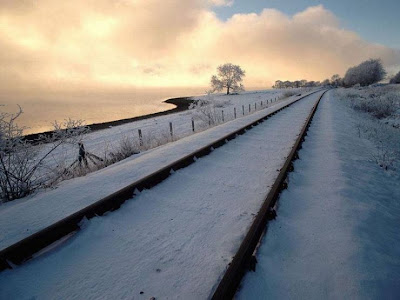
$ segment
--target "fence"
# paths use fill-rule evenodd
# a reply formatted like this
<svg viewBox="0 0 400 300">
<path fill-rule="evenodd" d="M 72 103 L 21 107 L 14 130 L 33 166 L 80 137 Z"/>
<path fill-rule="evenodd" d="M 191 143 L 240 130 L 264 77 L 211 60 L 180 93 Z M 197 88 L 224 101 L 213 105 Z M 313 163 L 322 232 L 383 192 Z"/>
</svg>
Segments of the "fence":
<svg viewBox="0 0 400 300">
<path fill-rule="evenodd" d="M 141 127 L 137 130 L 137 134 L 140 150 L 146 150 L 169 142 L 174 141 L 197 132 L 200 132 L 213 127 L 230 121 L 238 118 L 237 110 L 239 109 L 235 106 L 231 108 L 225 107 L 219 111 L 218 110 L 208 117 L 208 120 L 196 120 L 192 115 L 186 124 L 182 123 L 182 120 L 176 121 L 168 121 L 168 126 L 164 130 L 160 128 L 147 131 L 147 139 Z M 276 97 L 275 98 L 267 99 L 248 104 L 248 111 L 245 110 L 245 106 L 241 104 L 242 116 L 248 115 L 271 106 L 271 104 L 281 99 Z M 157 137 L 156 131 L 159 133 Z"/>
</svg>

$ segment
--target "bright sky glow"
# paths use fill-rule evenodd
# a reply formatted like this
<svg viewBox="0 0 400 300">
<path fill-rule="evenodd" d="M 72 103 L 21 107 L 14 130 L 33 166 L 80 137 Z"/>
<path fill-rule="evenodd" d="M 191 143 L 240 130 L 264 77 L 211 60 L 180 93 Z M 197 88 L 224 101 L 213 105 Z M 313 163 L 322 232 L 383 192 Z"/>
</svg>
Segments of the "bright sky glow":
<svg viewBox="0 0 400 300">
<path fill-rule="evenodd" d="M 326 1 L 298 0 L 275 1 L 180 0 L 161 1 L 157 0 L 92 0 L 84 1 L 28 0 L 24 1 L 2 0 L 0 8 L 0 90 L 73 89 L 84 87 L 133 87 L 207 86 L 211 76 L 219 64 L 230 62 L 241 65 L 246 71 L 245 86 L 268 87 L 277 79 L 295 79 L 322 80 L 336 73 L 343 75 L 347 68 L 369 58 L 381 58 L 390 72 L 400 68 L 399 35 L 394 33 L 400 26 L 394 14 L 399 11 L 398 2 L 384 0 L 378 10 L 376 5 L 367 1 Z"/>
</svg>

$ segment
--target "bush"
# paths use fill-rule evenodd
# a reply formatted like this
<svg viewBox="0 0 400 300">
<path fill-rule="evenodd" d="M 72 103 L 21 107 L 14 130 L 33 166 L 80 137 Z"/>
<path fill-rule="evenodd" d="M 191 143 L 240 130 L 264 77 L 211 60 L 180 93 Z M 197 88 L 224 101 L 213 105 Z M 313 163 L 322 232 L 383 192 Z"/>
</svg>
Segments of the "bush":
<svg viewBox="0 0 400 300">
<path fill-rule="evenodd" d="M 391 77 L 390 83 L 393 84 L 400 84 L 400 70 L 392 79 Z"/>
<path fill-rule="evenodd" d="M 396 110 L 394 106 L 394 102 L 385 100 L 377 99 L 372 101 L 366 100 L 362 101 L 353 103 L 353 108 L 360 111 L 366 112 L 378 119 L 382 119 L 388 117 L 392 115 L 396 112 Z"/>
<path fill-rule="evenodd" d="M 283 94 L 283 98 L 291 97 L 292 96 L 297 94 L 297 92 L 293 91 L 285 91 Z"/>
<path fill-rule="evenodd" d="M 140 146 L 137 140 L 136 141 L 133 137 L 127 136 L 122 136 L 122 137 L 117 145 L 116 149 L 105 154 L 106 157 L 105 162 L 105 166 L 109 165 L 122 160 L 140 152 Z"/>
<path fill-rule="evenodd" d="M 221 115 L 217 112 L 216 108 L 219 107 L 223 107 L 222 103 L 214 100 L 212 96 L 209 93 L 205 100 L 198 100 L 192 103 L 189 109 L 193 109 L 195 111 L 194 116 L 196 118 L 200 120 L 207 126 L 213 126 L 222 122 Z"/>
<path fill-rule="evenodd" d="M 388 118 L 399 119 L 400 103 L 400 94 L 398 93 L 398 89 L 388 86 L 384 86 L 382 87 L 365 88 L 355 89 L 343 89 L 336 92 L 340 94 L 340 98 L 344 100 L 348 100 L 351 106 L 356 110 L 368 113 L 369 114 L 378 119 L 383 119 Z"/>
<path fill-rule="evenodd" d="M 400 105 L 400 95 L 397 87 L 389 86 L 383 86 L 381 87 L 372 87 L 356 89 L 338 89 L 334 91 L 337 95 L 339 99 L 354 109 L 361 112 L 367 113 L 370 117 L 363 115 L 360 118 L 356 116 L 351 122 L 355 122 L 358 133 L 358 137 L 370 140 L 376 146 L 369 153 L 371 160 L 375 162 L 381 167 L 386 170 L 397 170 L 400 160 L 400 150 L 398 146 L 400 143 L 399 127 Z"/>
<path fill-rule="evenodd" d="M 377 59 L 371 59 L 361 63 L 360 65 L 348 69 L 344 78 L 344 82 L 345 86 L 350 87 L 358 84 L 361 86 L 367 86 L 380 81 L 383 80 L 386 75 L 386 72 L 383 67 L 381 60 Z"/>
</svg>

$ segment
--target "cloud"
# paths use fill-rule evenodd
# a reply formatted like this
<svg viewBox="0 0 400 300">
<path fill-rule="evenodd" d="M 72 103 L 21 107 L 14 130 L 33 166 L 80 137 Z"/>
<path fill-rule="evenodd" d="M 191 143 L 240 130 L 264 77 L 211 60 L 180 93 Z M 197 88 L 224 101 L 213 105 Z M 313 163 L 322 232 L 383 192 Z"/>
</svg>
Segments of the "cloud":
<svg viewBox="0 0 400 300">
<path fill-rule="evenodd" d="M 387 67 L 398 65 L 400 60 L 400 50 L 365 42 L 356 33 L 343 29 L 337 17 L 322 6 L 311 7 L 293 16 L 288 16 L 277 10 L 267 8 L 258 14 L 237 14 L 225 21 L 218 19 L 211 9 L 216 5 L 230 5 L 233 1 L 211 0 L 170 0 L 166 1 L 150 0 L 92 0 L 82 1 L 26 0 L 20 1 L 2 0 L 0 11 L 0 89 L 25 89 L 29 91 L 38 88 L 115 87 L 138 86 L 207 86 L 212 73 L 218 65 L 228 61 L 241 65 L 246 71 L 246 86 L 267 86 L 277 79 L 305 79 L 321 80 L 335 73 L 343 74 L 347 68 L 369 58 L 381 58 Z"/>
<path fill-rule="evenodd" d="M 234 2 L 233 0 L 209 0 L 209 3 L 215 6 L 232 6 Z"/>
<path fill-rule="evenodd" d="M 195 30 L 194 35 L 208 37 L 212 31 L 212 36 L 205 47 L 200 50 L 202 54 L 215 64 L 221 61 L 230 61 L 243 65 L 247 72 L 247 83 L 251 85 L 266 84 L 278 79 L 298 79 L 303 78 L 317 80 L 322 80 L 336 73 L 344 74 L 347 68 L 371 57 L 381 58 L 386 66 L 392 66 L 400 63 L 400 51 L 380 45 L 369 43 L 363 40 L 355 33 L 341 28 L 339 20 L 330 12 L 322 6 L 314 6 L 291 17 L 272 9 L 265 9 L 259 14 L 237 14 L 225 22 L 217 20 L 212 16 L 207 19 Z"/>
</svg>

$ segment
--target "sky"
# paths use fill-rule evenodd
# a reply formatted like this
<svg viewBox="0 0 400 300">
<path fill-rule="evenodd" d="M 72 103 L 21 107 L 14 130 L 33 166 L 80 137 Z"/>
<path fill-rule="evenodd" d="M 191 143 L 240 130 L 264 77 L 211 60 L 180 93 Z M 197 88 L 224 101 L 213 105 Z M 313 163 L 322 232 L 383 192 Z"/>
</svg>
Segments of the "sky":
<svg viewBox="0 0 400 300">
<path fill-rule="evenodd" d="M 18 0 L 0 0 L 0 92 L 32 92 L 36 91 L 139 87 L 178 87 L 207 86 L 218 65 L 228 62 L 240 65 L 246 72 L 244 83 L 246 87 L 270 87 L 275 80 L 294 80 L 298 79 L 323 80 L 337 73 L 342 76 L 348 68 L 370 58 L 381 58 L 389 73 L 397 72 L 400 68 L 399 21 L 396 17 L 399 7 L 397 1 L 338 0 L 332 1 L 294 0 L 120 0 Z"/>
<path fill-rule="evenodd" d="M 265 7 L 274 8 L 288 14 L 292 15 L 309 7 L 322 4 L 327 9 L 333 13 L 341 20 L 342 26 L 350 30 L 356 31 L 360 36 L 369 41 L 400 49 L 400 34 L 397 32 L 400 27 L 400 19 L 399 15 L 400 9 L 400 0 L 327 0 L 322 1 L 312 0 L 234 0 L 234 5 L 217 7 L 213 9 L 221 19 L 227 19 L 236 13 L 242 13 L 261 12 Z"/>
</svg>

